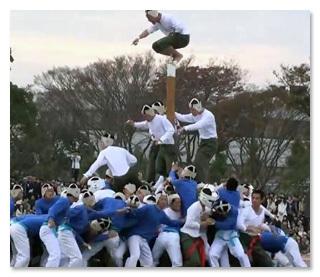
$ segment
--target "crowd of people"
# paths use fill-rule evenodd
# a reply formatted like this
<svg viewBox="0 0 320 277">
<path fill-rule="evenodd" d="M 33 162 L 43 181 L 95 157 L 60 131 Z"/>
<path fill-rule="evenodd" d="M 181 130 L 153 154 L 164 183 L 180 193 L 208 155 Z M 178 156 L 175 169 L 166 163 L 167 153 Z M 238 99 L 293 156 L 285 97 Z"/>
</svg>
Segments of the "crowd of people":
<svg viewBox="0 0 320 277">
<path fill-rule="evenodd" d="M 102 150 L 78 183 L 63 183 L 56 181 L 42 183 L 37 181 L 20 184 L 13 182 L 11 189 L 10 213 L 11 217 L 10 235 L 11 239 L 11 266 L 16 267 L 38 266 L 49 267 L 85 267 L 89 266 L 146 267 L 166 266 L 179 267 L 228 267 L 232 266 L 251 267 L 261 267 L 284 266 L 307 267 L 301 256 L 302 244 L 302 239 L 309 239 L 309 218 L 301 216 L 304 200 L 298 201 L 290 197 L 286 200 L 271 194 L 267 195 L 262 191 L 231 177 L 219 185 L 207 184 L 209 162 L 216 150 L 217 133 L 214 115 L 203 107 L 200 101 L 195 98 L 189 102 L 190 114 L 176 114 L 176 119 L 190 124 L 182 127 L 174 125 L 166 118 L 164 105 L 159 101 L 150 105 L 144 105 L 141 111 L 144 121 L 138 123 L 128 119 L 127 124 L 135 128 L 148 130 L 153 142 L 149 156 L 147 177 L 144 181 L 139 174 L 136 157 L 122 147 L 114 146 L 115 137 L 109 133 L 104 134 L 101 139 Z M 196 130 L 199 132 L 200 142 L 194 164 L 181 165 L 176 162 L 175 143 L 174 135 Z M 104 166 L 108 167 L 102 179 L 96 175 L 97 170 Z"/>
</svg>

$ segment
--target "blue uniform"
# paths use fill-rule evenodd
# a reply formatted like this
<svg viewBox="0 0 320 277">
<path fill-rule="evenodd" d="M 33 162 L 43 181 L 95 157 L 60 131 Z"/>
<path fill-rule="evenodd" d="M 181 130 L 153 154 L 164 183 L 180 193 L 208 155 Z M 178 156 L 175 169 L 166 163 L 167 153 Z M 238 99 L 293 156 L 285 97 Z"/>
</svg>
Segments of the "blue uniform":
<svg viewBox="0 0 320 277">
<path fill-rule="evenodd" d="M 112 228 L 119 232 L 125 228 L 127 228 L 131 226 L 136 223 L 136 220 L 130 218 L 129 219 L 127 215 L 120 215 L 116 213 L 117 210 L 126 207 L 127 205 L 123 200 L 107 197 L 103 199 L 102 199 L 95 204 L 94 209 L 95 210 L 89 210 L 89 219 L 92 220 L 100 218 L 103 218 L 110 217 L 112 221 Z"/>
<path fill-rule="evenodd" d="M 184 179 L 178 179 L 176 173 L 176 172 L 171 170 L 168 176 L 172 179 L 172 183 L 174 187 L 176 192 L 177 192 L 181 199 L 181 213 L 182 217 L 185 217 L 187 213 L 187 209 L 195 202 L 198 200 L 197 193 L 197 184 L 194 180 Z"/>
<path fill-rule="evenodd" d="M 36 199 L 35 206 L 35 214 L 47 214 L 50 207 L 58 201 L 60 197 L 59 196 L 55 196 L 55 197 L 49 200 L 45 199 L 46 198 L 41 198 L 37 200 Z"/>
<path fill-rule="evenodd" d="M 14 224 L 19 224 L 23 226 L 26 230 L 27 233 L 29 237 L 33 237 L 37 236 L 42 225 L 47 219 L 47 215 L 36 215 L 30 214 L 28 215 L 20 216 L 15 218 L 16 222 L 18 222 Z"/>
<path fill-rule="evenodd" d="M 52 206 L 51 207 L 48 212 L 47 220 L 52 219 L 56 222 L 55 223 L 57 226 L 62 224 L 66 222 L 66 220 L 69 216 L 69 209 L 71 204 L 72 204 L 69 199 L 64 197 L 60 197 L 58 201 Z"/>
<path fill-rule="evenodd" d="M 170 226 L 179 228 L 181 226 L 181 222 L 176 220 L 171 220 L 157 205 L 153 205 L 147 204 L 141 208 L 132 210 L 128 215 L 137 219 L 137 224 L 128 230 L 127 236 L 129 237 L 133 235 L 138 235 L 144 238 L 149 241 L 156 237 L 158 233 L 160 225 L 163 224 Z"/>
<path fill-rule="evenodd" d="M 221 230 L 236 230 L 237 221 L 238 213 L 238 209 L 231 205 L 231 208 L 227 216 L 224 220 L 216 220 L 215 225 L 216 229 Z"/>
<path fill-rule="evenodd" d="M 239 208 L 240 202 L 240 193 L 237 191 L 232 191 L 228 190 L 225 188 L 220 188 L 219 187 L 218 192 L 220 199 L 221 199 L 228 202 L 228 203 L 232 205 L 237 209 Z"/>
<path fill-rule="evenodd" d="M 284 252 L 285 246 L 288 240 L 288 236 L 278 235 L 268 231 L 265 231 L 261 233 L 260 238 L 260 242 L 262 246 L 264 249 L 265 250 L 272 253 L 276 253 L 280 251 Z"/>
<path fill-rule="evenodd" d="M 14 200 L 10 195 L 10 217 L 11 219 L 14 215 L 15 208 L 15 204 Z"/>
</svg>

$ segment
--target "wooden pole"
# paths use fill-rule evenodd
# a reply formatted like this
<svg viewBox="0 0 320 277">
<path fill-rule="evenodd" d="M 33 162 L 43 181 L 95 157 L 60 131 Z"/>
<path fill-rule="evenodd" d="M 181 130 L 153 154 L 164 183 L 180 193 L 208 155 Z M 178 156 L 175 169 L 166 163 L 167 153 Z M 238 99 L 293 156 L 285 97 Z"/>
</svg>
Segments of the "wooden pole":
<svg viewBox="0 0 320 277">
<path fill-rule="evenodd" d="M 167 63 L 167 88 L 166 99 L 166 103 L 167 109 L 166 107 L 167 114 L 167 118 L 172 122 L 170 123 L 174 124 L 175 114 L 175 83 L 176 69 L 175 65 L 169 63 L 168 65 Z"/>
</svg>

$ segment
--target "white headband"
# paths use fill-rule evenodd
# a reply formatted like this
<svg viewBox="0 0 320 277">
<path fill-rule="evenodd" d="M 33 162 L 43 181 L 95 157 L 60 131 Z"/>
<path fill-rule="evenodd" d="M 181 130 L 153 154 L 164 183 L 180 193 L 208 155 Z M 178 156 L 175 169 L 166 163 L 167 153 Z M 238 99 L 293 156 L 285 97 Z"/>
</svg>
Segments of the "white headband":
<svg viewBox="0 0 320 277">
<path fill-rule="evenodd" d="M 153 17 L 158 17 L 159 13 L 157 10 L 150 10 L 146 13 L 150 16 Z"/>
<path fill-rule="evenodd" d="M 189 103 L 189 108 L 193 108 L 199 112 L 201 112 L 203 109 L 201 102 L 197 98 L 193 98 Z M 192 102 L 197 102 L 194 104 L 192 104 Z"/>
<path fill-rule="evenodd" d="M 155 113 L 154 109 L 150 106 L 148 105 L 144 105 L 141 111 L 142 114 L 146 114 L 152 116 L 156 115 L 155 114 Z"/>
</svg>

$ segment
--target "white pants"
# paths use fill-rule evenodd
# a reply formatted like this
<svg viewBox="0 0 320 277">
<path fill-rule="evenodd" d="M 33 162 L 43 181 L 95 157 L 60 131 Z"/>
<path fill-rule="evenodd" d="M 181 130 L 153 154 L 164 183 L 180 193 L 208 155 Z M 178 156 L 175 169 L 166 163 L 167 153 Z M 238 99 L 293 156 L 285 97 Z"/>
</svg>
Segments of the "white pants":
<svg viewBox="0 0 320 277">
<path fill-rule="evenodd" d="M 277 267 L 288 267 L 292 266 L 288 258 L 285 254 L 280 251 L 276 253 L 274 257 L 274 261 L 275 261 Z"/>
<path fill-rule="evenodd" d="M 307 267 L 306 263 L 302 259 L 298 244 L 293 238 L 289 237 L 287 242 L 285 246 L 285 254 L 288 258 L 291 264 L 292 264 L 296 267 Z"/>
<path fill-rule="evenodd" d="M 59 267 L 61 257 L 61 253 L 58 239 L 54 231 L 55 230 L 50 229 L 47 225 L 43 225 L 40 229 L 39 234 L 40 238 L 44 244 L 49 255 L 45 266 L 48 267 Z"/>
<path fill-rule="evenodd" d="M 91 244 L 91 249 L 86 249 L 82 254 L 83 262 L 84 266 L 87 266 L 88 260 L 99 252 L 100 252 L 105 246 L 111 257 L 117 266 L 121 265 L 120 266 L 122 266 L 123 261 L 122 261 L 124 253 L 122 254 L 121 261 L 119 262 L 117 259 L 116 251 L 120 248 L 121 239 L 120 241 L 119 236 L 114 237 L 103 241 Z"/>
<path fill-rule="evenodd" d="M 171 261 L 172 267 L 180 267 L 183 265 L 182 261 L 182 257 L 180 243 L 180 238 L 179 233 L 171 232 L 161 232 L 157 238 L 153 247 L 152 251 L 153 261 L 153 265 L 156 266 L 159 264 L 159 260 L 164 251 L 166 250 L 169 256 Z"/>
<path fill-rule="evenodd" d="M 64 229 L 66 230 L 59 230 L 58 233 L 58 239 L 61 251 L 62 261 L 65 260 L 66 262 L 65 266 L 70 267 L 79 267 L 83 266 L 82 259 L 82 255 L 73 233 L 72 230 Z"/>
<path fill-rule="evenodd" d="M 216 234 L 213 242 L 211 246 L 209 251 L 209 255 L 210 263 L 211 267 L 219 267 L 219 260 L 225 252 L 224 251 L 228 248 L 233 256 L 235 256 L 239 260 L 241 267 L 251 267 L 250 262 L 248 257 L 245 253 L 242 246 L 241 242 L 237 236 L 237 232 L 233 231 L 225 231 L 219 230 Z"/>
<path fill-rule="evenodd" d="M 123 267 L 123 257 L 127 249 L 127 241 L 124 241 L 120 239 L 120 242 L 118 247 L 114 252 L 114 262 L 116 263 L 117 267 Z"/>
<path fill-rule="evenodd" d="M 138 235 L 132 235 L 128 240 L 128 246 L 130 254 L 130 257 L 126 260 L 125 267 L 136 267 L 139 259 L 141 266 L 146 267 L 151 267 L 153 264 L 153 260 L 151 251 L 149 246 L 147 240 Z"/>
<path fill-rule="evenodd" d="M 30 245 L 28 236 L 26 231 L 24 227 L 18 223 L 17 223 L 10 225 L 10 235 L 12 239 L 13 243 L 13 248 L 15 248 L 16 252 L 13 257 L 13 262 L 12 266 L 15 267 L 27 267 L 29 263 L 30 259 Z"/>
</svg>

